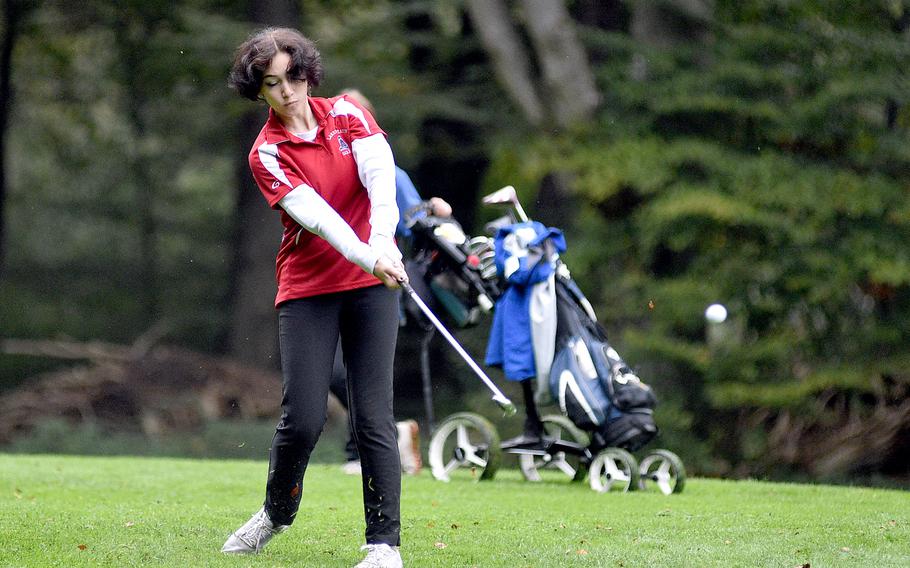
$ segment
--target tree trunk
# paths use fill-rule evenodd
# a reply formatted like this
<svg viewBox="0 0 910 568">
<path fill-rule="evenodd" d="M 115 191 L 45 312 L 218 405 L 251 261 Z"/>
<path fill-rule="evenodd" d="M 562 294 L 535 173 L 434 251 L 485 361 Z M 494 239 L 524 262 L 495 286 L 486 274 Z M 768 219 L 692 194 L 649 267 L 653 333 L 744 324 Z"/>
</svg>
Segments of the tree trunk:
<svg viewBox="0 0 910 568">
<path fill-rule="evenodd" d="M 275 256 L 282 232 L 278 214 L 270 209 L 258 190 L 249 169 L 247 155 L 263 123 L 263 114 L 259 108 L 253 108 L 242 116 L 237 154 L 236 177 L 238 185 L 234 234 L 232 249 L 234 253 L 230 272 L 231 278 L 232 304 L 229 336 L 229 352 L 235 358 L 246 363 L 273 368 L 276 364 L 277 344 L 276 319 L 274 304 L 276 292 L 275 269 Z"/>
<path fill-rule="evenodd" d="M 572 177 L 565 172 L 555 171 L 544 176 L 541 182 L 535 205 L 535 219 L 548 226 L 561 227 L 571 227 L 577 216 L 579 201 L 572 189 Z"/>
<path fill-rule="evenodd" d="M 904 40 L 908 40 L 908 30 L 910 30 L 910 8 L 904 7 L 899 7 L 900 12 L 892 19 L 892 30 L 897 34 L 903 36 Z M 889 130 L 893 130 L 897 127 L 902 105 L 897 101 L 890 97 L 885 103 L 885 112 L 886 124 Z"/>
<path fill-rule="evenodd" d="M 558 126 L 566 127 L 589 118 L 601 101 L 587 57 L 578 39 L 574 24 L 563 2 L 555 2 L 551 0 L 523 0 L 522 5 L 527 29 L 532 41 L 548 93 L 549 109 Z"/>
<path fill-rule="evenodd" d="M 250 173 L 247 158 L 250 149 L 264 121 L 262 107 L 251 105 L 251 109 L 240 118 L 240 146 L 236 149 L 238 187 L 233 244 L 234 255 L 232 260 L 229 302 L 231 306 L 230 329 L 227 334 L 228 349 L 233 357 L 248 364 L 275 368 L 278 363 L 278 347 L 274 301 L 276 293 L 275 272 L 275 256 L 282 232 L 278 214 L 270 209 L 258 190 Z M 279 26 L 298 27 L 301 17 L 298 0 L 276 0 L 266 1 L 252 0 L 249 5 L 251 21 L 262 26 Z"/>
<path fill-rule="evenodd" d="M 154 211 L 158 192 L 152 172 L 152 157 L 146 153 L 148 129 L 143 109 L 148 103 L 148 87 L 142 80 L 142 68 L 149 55 L 145 47 L 151 32 L 142 14 L 129 10 L 123 10 L 115 20 L 115 35 L 117 46 L 121 53 L 121 80 L 125 94 L 126 116 L 133 133 L 133 142 L 126 166 L 132 174 L 136 189 L 135 202 L 135 212 L 139 233 L 139 248 L 136 263 L 137 271 L 135 276 L 140 305 L 140 312 L 144 327 L 150 327 L 158 318 L 160 297 L 158 275 L 159 270 L 158 237 L 158 224 Z"/>
<path fill-rule="evenodd" d="M 537 94 L 528 52 L 513 26 L 507 9 L 501 0 L 466 0 L 466 8 L 482 45 L 489 56 L 498 78 L 508 94 L 519 107 L 528 122 L 536 126 L 544 121 L 544 111 Z"/>
<path fill-rule="evenodd" d="M 27 12 L 27 8 L 23 0 L 3 0 L 3 6 L 4 20 L 2 45 L 0 45 L 0 277 L 2 277 L 4 264 L 6 241 L 5 208 L 7 189 L 7 184 L 5 164 L 7 130 L 12 101 L 11 73 L 13 48 L 23 20 Z"/>
<path fill-rule="evenodd" d="M 710 20 L 713 15 L 715 0 L 662 0 L 634 2 L 632 14 L 631 34 L 634 39 L 645 45 L 661 49 L 672 49 L 687 42 L 697 42 L 706 45 L 710 40 Z M 648 66 L 646 56 L 637 53 L 633 58 L 632 75 L 635 80 L 645 80 L 648 75 Z M 705 52 L 700 59 L 702 64 L 708 64 L 708 56 Z"/>
</svg>

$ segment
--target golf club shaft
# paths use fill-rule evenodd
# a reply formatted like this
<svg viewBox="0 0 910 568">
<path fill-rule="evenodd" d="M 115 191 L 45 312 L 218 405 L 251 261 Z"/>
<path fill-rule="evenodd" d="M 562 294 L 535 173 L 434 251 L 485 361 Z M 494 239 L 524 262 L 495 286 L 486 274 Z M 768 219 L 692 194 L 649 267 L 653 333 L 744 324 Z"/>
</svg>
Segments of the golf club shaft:
<svg viewBox="0 0 910 568">
<path fill-rule="evenodd" d="M 501 392 L 495 384 L 464 349 L 445 327 L 442 323 L 407 282 L 401 282 L 400 285 L 417 305 L 424 314 L 433 324 L 472 369 L 479 378 L 481 379 L 494 395 L 492 399 L 500 406 L 507 415 L 512 415 L 516 413 L 516 408 L 512 402 Z"/>
<path fill-rule="evenodd" d="M 530 220 L 517 198 L 512 202 L 519 219 L 522 222 L 527 222 Z"/>
</svg>

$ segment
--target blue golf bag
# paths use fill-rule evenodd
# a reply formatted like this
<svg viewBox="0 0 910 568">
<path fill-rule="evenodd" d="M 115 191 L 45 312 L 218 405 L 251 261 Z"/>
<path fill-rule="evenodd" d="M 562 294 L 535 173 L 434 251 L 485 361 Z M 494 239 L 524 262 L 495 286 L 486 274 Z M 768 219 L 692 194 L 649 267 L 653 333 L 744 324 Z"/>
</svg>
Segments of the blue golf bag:
<svg viewBox="0 0 910 568">
<path fill-rule="evenodd" d="M 597 447 L 618 447 L 631 451 L 641 448 L 657 435 L 658 430 L 653 419 L 653 410 L 656 400 L 652 390 L 636 376 L 607 340 L 605 331 L 584 309 L 583 295 L 572 279 L 556 277 L 557 311 L 556 353 L 549 374 L 550 393 L 564 414 L 578 427 L 591 433 L 593 445 Z"/>
<path fill-rule="evenodd" d="M 532 400 L 525 400 L 526 407 L 556 401 L 562 411 L 576 426 L 590 433 L 595 450 L 609 446 L 634 451 L 648 443 L 657 433 L 652 410 L 656 404 L 652 390 L 637 377 L 608 342 L 605 331 L 595 320 L 593 309 L 559 258 L 566 245 L 561 231 L 532 221 L 501 226 L 495 237 L 496 267 L 506 286 L 497 300 L 485 364 L 501 367 L 507 379 L 519 381 L 537 380 L 537 391 Z M 537 408 L 529 408 L 528 414 L 532 424 Z"/>
</svg>

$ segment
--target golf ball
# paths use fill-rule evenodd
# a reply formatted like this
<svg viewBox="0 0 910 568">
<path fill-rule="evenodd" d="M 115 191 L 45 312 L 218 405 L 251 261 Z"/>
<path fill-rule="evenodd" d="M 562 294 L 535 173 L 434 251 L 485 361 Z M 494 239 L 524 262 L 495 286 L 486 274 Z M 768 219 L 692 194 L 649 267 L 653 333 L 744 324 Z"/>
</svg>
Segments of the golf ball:
<svg viewBox="0 0 910 568">
<path fill-rule="evenodd" d="M 727 309 L 723 305 L 715 303 L 707 307 L 705 311 L 705 317 L 709 322 L 716 323 L 720 323 L 726 320 L 727 316 Z"/>
</svg>

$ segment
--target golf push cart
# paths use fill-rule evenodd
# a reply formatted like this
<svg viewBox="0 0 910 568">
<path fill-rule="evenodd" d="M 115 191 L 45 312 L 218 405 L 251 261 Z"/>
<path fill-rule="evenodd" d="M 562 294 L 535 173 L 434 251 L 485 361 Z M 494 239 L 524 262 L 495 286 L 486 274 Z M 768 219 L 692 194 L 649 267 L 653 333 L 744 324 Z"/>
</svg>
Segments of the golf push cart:
<svg viewBox="0 0 910 568">
<path fill-rule="evenodd" d="M 424 396 L 428 421 L 433 429 L 427 456 L 432 475 L 441 482 L 461 477 L 482 480 L 493 479 L 505 453 L 517 455 L 520 472 L 529 481 L 564 479 L 582 482 L 587 476 L 591 488 L 599 492 L 655 489 L 667 495 L 683 491 L 686 475 L 680 457 L 664 448 L 644 452 L 640 461 L 633 456 L 655 437 L 658 430 L 653 419 L 654 395 L 610 345 L 591 305 L 557 255 L 565 247 L 561 232 L 528 219 L 511 185 L 484 197 L 484 204 L 508 206 L 508 213 L 486 227 L 494 235 L 469 238 L 454 219 L 433 217 L 424 207 L 405 212 L 412 235 L 411 284 L 403 286 L 419 313 L 429 321 L 421 353 Z M 459 328 L 476 324 L 483 312 L 495 311 L 491 343 L 496 333 L 508 340 L 523 333 L 533 335 L 533 356 L 539 367 L 550 371 L 537 374 L 535 390 L 531 378 L 521 378 L 528 423 L 536 424 L 536 433 L 502 441 L 492 423 L 475 412 L 457 412 L 434 425 L 428 349 L 433 330 L 440 332 L 493 394 L 492 398 L 508 416 L 516 414 L 516 408 L 438 319 L 427 303 L 444 308 Z M 538 416 L 536 404 L 556 402 L 562 413 Z M 537 302 L 537 314 L 529 318 L 515 312 L 515 306 L 526 305 Z"/>
</svg>

